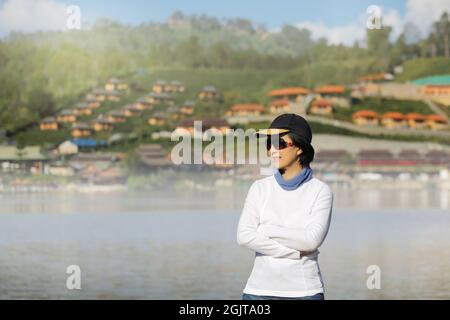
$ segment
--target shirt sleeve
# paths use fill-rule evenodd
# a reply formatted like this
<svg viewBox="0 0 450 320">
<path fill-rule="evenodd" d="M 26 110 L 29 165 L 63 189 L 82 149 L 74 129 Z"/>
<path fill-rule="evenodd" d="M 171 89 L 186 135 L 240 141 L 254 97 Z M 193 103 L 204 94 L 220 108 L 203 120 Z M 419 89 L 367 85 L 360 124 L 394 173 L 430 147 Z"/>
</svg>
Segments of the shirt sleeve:
<svg viewBox="0 0 450 320">
<path fill-rule="evenodd" d="M 250 188 L 239 220 L 237 231 L 237 241 L 240 246 L 244 246 L 252 250 L 261 254 L 278 258 L 300 259 L 300 251 L 285 246 L 270 238 L 257 230 L 260 222 L 260 204 L 262 203 L 261 194 L 256 180 Z"/>
<path fill-rule="evenodd" d="M 333 194 L 329 187 L 325 186 L 320 191 L 312 209 L 311 215 L 311 219 L 304 228 L 290 228 L 269 224 L 262 225 L 259 231 L 271 239 L 276 241 L 292 249 L 298 250 L 301 252 L 312 252 L 317 250 L 323 242 L 328 232 L 332 214 Z"/>
</svg>

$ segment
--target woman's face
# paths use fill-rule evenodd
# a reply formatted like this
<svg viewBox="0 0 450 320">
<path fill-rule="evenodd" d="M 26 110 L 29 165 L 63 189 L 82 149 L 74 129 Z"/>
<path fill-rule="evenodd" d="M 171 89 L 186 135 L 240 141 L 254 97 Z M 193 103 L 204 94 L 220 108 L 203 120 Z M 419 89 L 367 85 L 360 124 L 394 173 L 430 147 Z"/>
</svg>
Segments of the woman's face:
<svg viewBox="0 0 450 320">
<path fill-rule="evenodd" d="M 302 152 L 302 150 L 296 146 L 294 144 L 289 134 L 285 134 L 280 136 L 273 136 L 269 139 L 279 139 L 284 141 L 280 141 L 279 146 L 271 145 L 268 151 L 271 161 L 272 167 L 279 169 L 284 169 L 299 161 L 298 159 Z"/>
</svg>

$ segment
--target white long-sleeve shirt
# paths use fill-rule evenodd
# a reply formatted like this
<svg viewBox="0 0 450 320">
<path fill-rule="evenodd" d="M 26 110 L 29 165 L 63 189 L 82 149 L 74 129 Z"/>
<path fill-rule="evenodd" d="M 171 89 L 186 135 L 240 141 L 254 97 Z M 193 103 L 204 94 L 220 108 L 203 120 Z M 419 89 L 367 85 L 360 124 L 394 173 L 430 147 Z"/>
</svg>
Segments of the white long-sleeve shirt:
<svg viewBox="0 0 450 320">
<path fill-rule="evenodd" d="M 295 297 L 308 296 L 323 292 L 323 283 L 317 258 L 319 253 L 318 249 L 323 242 L 328 231 L 332 212 L 333 196 L 331 189 L 323 182 L 314 178 L 294 190 L 288 191 L 281 188 L 276 181 L 273 175 L 254 182 L 250 187 L 238 225 L 237 241 L 240 246 L 244 246 L 256 252 L 253 269 L 243 293 L 268 296 Z"/>
</svg>

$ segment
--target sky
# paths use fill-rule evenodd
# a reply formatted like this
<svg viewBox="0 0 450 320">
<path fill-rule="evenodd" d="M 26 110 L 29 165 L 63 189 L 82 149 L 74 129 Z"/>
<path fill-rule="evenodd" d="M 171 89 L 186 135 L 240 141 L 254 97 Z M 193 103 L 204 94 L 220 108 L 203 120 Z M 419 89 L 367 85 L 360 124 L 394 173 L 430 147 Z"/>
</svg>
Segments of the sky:
<svg viewBox="0 0 450 320">
<path fill-rule="evenodd" d="M 445 9 L 450 12 L 450 0 L 342 0 L 338 1 L 320 0 L 231 0 L 224 1 L 212 0 L 99 0 L 0 0 L 0 36 L 5 36 L 12 30 L 30 32 L 41 30 L 65 30 L 68 15 L 66 11 L 68 6 L 77 5 L 80 9 L 82 27 L 88 25 L 100 17 L 112 18 L 123 23 L 135 25 L 150 21 L 164 22 L 174 11 L 180 11 L 186 14 L 204 14 L 220 18 L 232 18 L 237 17 L 246 18 L 263 25 L 271 31 L 275 32 L 286 23 L 310 29 L 314 38 L 326 37 L 331 43 L 343 43 L 349 45 L 364 37 L 366 32 L 365 28 L 368 17 L 366 10 L 371 5 L 376 5 L 382 8 L 382 15 L 383 23 L 394 27 L 393 38 L 401 33 L 405 24 L 412 21 L 423 35 L 429 30 L 431 23 L 439 17 Z"/>
</svg>

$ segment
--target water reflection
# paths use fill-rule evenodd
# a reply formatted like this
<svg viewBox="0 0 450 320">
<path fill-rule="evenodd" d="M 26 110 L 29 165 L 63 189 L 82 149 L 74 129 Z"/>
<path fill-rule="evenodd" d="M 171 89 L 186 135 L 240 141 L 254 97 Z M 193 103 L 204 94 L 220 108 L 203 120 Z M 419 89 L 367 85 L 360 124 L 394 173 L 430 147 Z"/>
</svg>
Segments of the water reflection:
<svg viewBox="0 0 450 320">
<path fill-rule="evenodd" d="M 236 245 L 235 236 L 239 210 L 119 211 L 125 208 L 138 208 L 148 202 L 142 199 L 136 207 L 131 200 L 117 207 L 120 201 L 101 202 L 99 212 L 104 213 L 111 208 L 116 209 L 107 214 L 83 213 L 77 210 L 85 206 L 76 201 L 65 202 L 66 214 L 45 213 L 0 215 L 0 299 L 14 298 L 115 299 L 238 299 L 252 266 L 253 254 Z M 450 248 L 450 215 L 447 210 L 431 209 L 338 209 L 334 211 L 332 228 L 324 245 L 321 249 L 320 261 L 328 299 L 349 299 L 450 298 L 450 257 L 447 253 Z M 82 291 L 69 291 L 65 289 L 67 265 L 78 264 L 82 271 Z M 367 267 L 374 264 L 380 266 L 382 273 L 382 289 L 370 291 L 366 287 Z M 60 208 L 35 199 L 44 208 Z M 75 206 L 69 210 L 68 203 Z M 92 204 L 85 207 L 92 209 Z"/>
</svg>

